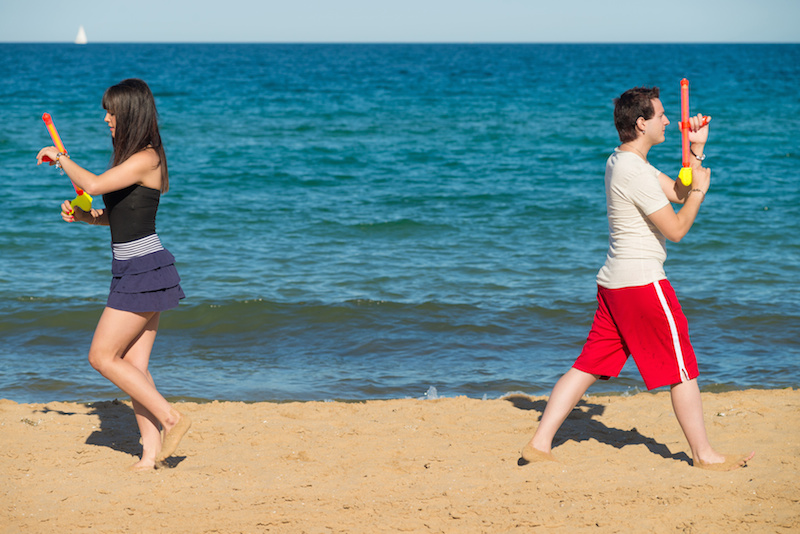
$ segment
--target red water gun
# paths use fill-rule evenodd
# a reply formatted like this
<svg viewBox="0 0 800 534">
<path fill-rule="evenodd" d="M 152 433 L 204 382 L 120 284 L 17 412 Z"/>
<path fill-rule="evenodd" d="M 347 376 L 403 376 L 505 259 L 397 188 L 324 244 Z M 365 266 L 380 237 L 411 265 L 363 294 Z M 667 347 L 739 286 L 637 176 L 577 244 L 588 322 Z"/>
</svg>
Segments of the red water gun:
<svg viewBox="0 0 800 534">
<path fill-rule="evenodd" d="M 49 113 L 44 113 L 42 117 L 54 144 L 59 153 L 67 154 L 67 152 Z M 75 199 L 70 202 L 73 209 L 76 205 L 84 211 L 91 211 L 92 197 L 72 183 L 77 195 Z M 45 156 L 41 159 L 44 161 L 51 161 L 49 157 Z"/>
<path fill-rule="evenodd" d="M 685 78 L 680 81 L 681 89 L 681 120 L 679 127 L 682 138 L 682 167 L 679 173 L 679 178 L 683 185 L 689 187 L 692 182 L 692 170 L 690 166 L 690 150 L 689 133 L 691 129 L 689 118 L 689 81 Z M 709 117 L 704 116 L 701 127 L 709 124 Z"/>
</svg>

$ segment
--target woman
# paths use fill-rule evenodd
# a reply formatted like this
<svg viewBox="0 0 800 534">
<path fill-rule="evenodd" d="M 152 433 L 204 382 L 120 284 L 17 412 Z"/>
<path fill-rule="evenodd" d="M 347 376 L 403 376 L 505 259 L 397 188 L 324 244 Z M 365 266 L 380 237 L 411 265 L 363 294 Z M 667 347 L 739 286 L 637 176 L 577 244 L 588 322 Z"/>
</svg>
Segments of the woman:
<svg viewBox="0 0 800 534">
<path fill-rule="evenodd" d="M 110 226 L 113 256 L 111 288 L 107 303 L 96 328 L 89 353 L 90 365 L 130 396 L 141 434 L 143 450 L 141 460 L 132 466 L 132 470 L 152 470 L 172 454 L 191 424 L 189 417 L 177 411 L 158 391 L 148 370 L 150 354 L 157 332 L 161 312 L 175 307 L 184 296 L 172 254 L 162 247 L 155 231 L 155 221 L 160 195 L 168 190 L 167 163 L 159 132 L 154 97 L 144 80 L 127 79 L 109 88 L 103 96 L 102 105 L 107 113 L 104 119 L 112 132 L 113 156 L 110 168 L 99 176 L 91 173 L 52 146 L 41 149 L 37 156 L 37 165 L 48 160 L 62 169 L 76 185 L 90 195 L 103 195 L 105 209 L 82 210 L 66 201 L 62 204 L 62 218 L 67 222 L 81 221 L 93 225 Z"/>
</svg>

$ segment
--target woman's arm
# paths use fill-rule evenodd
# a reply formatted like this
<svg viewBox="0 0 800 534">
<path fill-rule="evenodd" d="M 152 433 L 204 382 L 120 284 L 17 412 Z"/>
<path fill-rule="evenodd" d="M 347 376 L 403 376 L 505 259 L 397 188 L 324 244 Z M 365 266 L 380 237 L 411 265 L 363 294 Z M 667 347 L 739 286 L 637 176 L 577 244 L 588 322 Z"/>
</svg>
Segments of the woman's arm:
<svg viewBox="0 0 800 534">
<path fill-rule="evenodd" d="M 65 200 L 61 206 L 61 215 L 63 220 L 67 222 L 75 222 L 80 221 L 92 225 L 109 226 L 108 217 L 105 209 L 92 209 L 88 212 L 83 210 L 78 207 L 72 207 L 69 200 Z"/>
<path fill-rule="evenodd" d="M 58 161 L 61 167 L 74 184 L 92 196 L 100 195 L 119 190 L 137 184 L 156 189 L 160 189 L 161 178 L 159 168 L 159 157 L 153 149 L 147 149 L 137 153 L 124 162 L 99 175 L 93 173 L 85 169 L 68 157 L 59 154 L 56 148 L 51 146 L 41 149 L 37 156 L 37 165 L 42 163 L 45 155 L 52 161 Z"/>
</svg>

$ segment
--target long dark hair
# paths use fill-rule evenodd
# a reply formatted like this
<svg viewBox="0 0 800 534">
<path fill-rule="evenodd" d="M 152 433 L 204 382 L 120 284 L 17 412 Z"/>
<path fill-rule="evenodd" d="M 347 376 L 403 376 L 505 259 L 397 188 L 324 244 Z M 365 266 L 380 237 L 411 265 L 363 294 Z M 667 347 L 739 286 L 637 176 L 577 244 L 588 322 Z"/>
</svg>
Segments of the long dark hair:
<svg viewBox="0 0 800 534">
<path fill-rule="evenodd" d="M 150 146 L 158 153 L 162 177 L 161 188 L 162 193 L 168 192 L 169 187 L 167 162 L 158 127 L 158 115 L 153 95 L 147 84 L 143 80 L 131 78 L 123 81 L 107 89 L 102 98 L 102 107 L 110 114 L 116 117 L 115 135 L 112 140 L 114 150 L 111 165 L 115 166 L 120 164 L 136 153 Z"/>
</svg>

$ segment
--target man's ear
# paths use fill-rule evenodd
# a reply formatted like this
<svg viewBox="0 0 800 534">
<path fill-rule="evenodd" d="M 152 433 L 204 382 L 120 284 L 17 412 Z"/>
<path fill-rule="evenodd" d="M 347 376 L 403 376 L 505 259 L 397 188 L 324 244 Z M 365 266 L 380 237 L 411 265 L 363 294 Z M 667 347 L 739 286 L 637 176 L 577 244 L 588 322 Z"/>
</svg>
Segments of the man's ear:
<svg viewBox="0 0 800 534">
<path fill-rule="evenodd" d="M 636 123 L 637 133 L 644 133 L 646 129 L 646 120 L 642 117 L 641 116 L 637 118 Z"/>
</svg>

